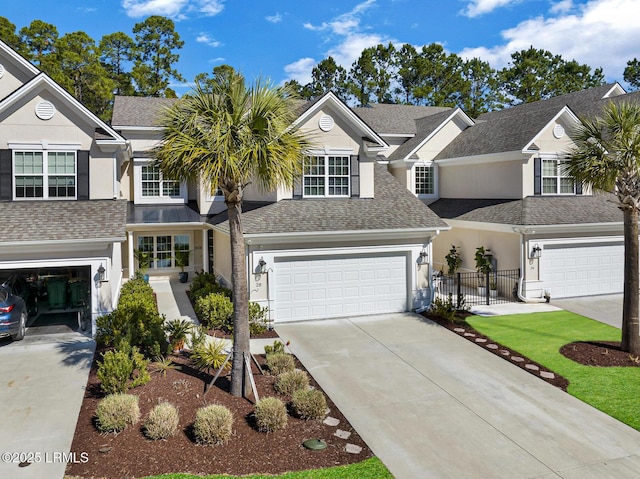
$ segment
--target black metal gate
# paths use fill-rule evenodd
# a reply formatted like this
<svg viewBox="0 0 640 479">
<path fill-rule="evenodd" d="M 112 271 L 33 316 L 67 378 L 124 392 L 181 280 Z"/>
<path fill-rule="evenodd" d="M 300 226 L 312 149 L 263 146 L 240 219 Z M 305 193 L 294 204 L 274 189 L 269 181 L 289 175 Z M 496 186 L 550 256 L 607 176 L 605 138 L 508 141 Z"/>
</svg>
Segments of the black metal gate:
<svg viewBox="0 0 640 479">
<path fill-rule="evenodd" d="M 451 295 L 453 302 L 458 309 L 475 305 L 501 304 L 519 301 L 517 293 L 520 269 L 493 271 L 487 274 L 477 273 L 456 273 L 452 275 L 444 274 L 438 274 L 434 279 L 434 287 L 435 297 L 446 299 Z"/>
</svg>

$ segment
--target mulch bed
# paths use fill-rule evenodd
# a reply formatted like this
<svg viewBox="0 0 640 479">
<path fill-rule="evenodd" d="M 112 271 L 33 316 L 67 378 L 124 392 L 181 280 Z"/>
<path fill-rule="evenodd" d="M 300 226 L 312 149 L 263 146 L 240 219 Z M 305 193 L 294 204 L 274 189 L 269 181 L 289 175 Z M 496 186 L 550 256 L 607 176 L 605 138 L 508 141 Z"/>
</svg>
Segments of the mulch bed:
<svg viewBox="0 0 640 479">
<path fill-rule="evenodd" d="M 565 345 L 560 350 L 561 354 L 576 362 L 584 365 L 602 367 L 640 367 L 640 357 L 632 355 L 621 350 L 620 342 L 608 342 L 604 341 L 600 342 L 592 341 L 594 342 L 576 342 Z"/>
<path fill-rule="evenodd" d="M 230 378 L 222 375 L 204 396 L 205 387 L 213 376 L 191 368 L 186 353 L 171 356 L 172 360 L 181 366 L 181 370 L 169 370 L 165 376 L 155 372 L 148 384 L 128 391 L 139 396 L 142 421 L 158 401 L 168 401 L 179 409 L 180 422 L 177 434 L 167 440 L 153 441 L 146 439 L 142 431 L 142 422 L 116 435 L 99 433 L 94 424 L 94 414 L 98 403 L 103 397 L 96 374 L 95 360 L 90 374 L 76 429 L 71 451 L 87 454 L 89 459 L 85 465 L 80 462 L 69 464 L 66 471 L 68 475 L 86 478 L 132 478 L 174 472 L 197 474 L 226 474 L 241 475 L 253 473 L 279 474 L 288 471 L 321 468 L 359 462 L 374 455 L 328 397 L 329 416 L 341 421 L 337 427 L 326 426 L 322 420 L 303 421 L 290 415 L 287 429 L 268 434 L 260 432 L 255 428 L 252 414 L 254 402 L 229 395 Z M 196 444 L 191 430 L 197 408 L 210 404 L 221 404 L 230 408 L 234 416 L 234 434 L 225 446 L 201 446 Z M 259 397 L 278 396 L 273 386 L 276 377 L 261 374 L 253 364 Z M 324 451 L 307 450 L 302 444 L 306 439 L 323 439 L 328 445 Z M 345 448 L 347 442 L 363 448 L 359 454 L 346 453 Z M 334 435 L 338 429 L 351 433 L 347 441 Z M 264 357 L 257 356 L 259 363 L 264 363 Z M 311 384 L 319 389 L 318 385 L 310 378 Z M 280 396 L 286 403 L 289 398 Z M 299 362 L 296 367 L 304 369 Z"/>
</svg>

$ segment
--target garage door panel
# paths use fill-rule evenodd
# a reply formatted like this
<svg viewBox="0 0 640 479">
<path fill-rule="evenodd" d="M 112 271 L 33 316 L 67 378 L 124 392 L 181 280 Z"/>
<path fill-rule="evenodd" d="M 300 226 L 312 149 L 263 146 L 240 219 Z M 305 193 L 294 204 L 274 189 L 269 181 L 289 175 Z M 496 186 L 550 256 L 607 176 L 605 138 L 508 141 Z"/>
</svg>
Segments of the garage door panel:
<svg viewBox="0 0 640 479">
<path fill-rule="evenodd" d="M 404 311 L 407 305 L 407 263 L 405 254 L 365 256 L 348 257 L 344 256 L 277 259 L 274 269 L 275 287 L 275 318 L 278 322 L 387 312 Z"/>
<path fill-rule="evenodd" d="M 624 253 L 624 246 L 622 242 L 587 245 L 547 245 L 544 250 L 541 262 L 541 272 L 545 290 L 549 291 L 551 297 L 571 297 L 589 295 L 618 293 L 623 291 Z"/>
</svg>

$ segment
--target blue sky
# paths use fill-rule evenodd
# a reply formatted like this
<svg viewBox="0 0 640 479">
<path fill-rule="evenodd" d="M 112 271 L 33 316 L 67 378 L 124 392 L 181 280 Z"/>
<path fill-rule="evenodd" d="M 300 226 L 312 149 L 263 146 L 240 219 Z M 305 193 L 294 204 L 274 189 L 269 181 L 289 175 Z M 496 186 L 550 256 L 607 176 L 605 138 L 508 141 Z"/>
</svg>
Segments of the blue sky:
<svg viewBox="0 0 640 479">
<path fill-rule="evenodd" d="M 185 45 L 180 52 L 179 70 L 189 82 L 199 72 L 210 72 L 215 65 L 230 64 L 251 80 L 259 75 L 278 83 L 294 78 L 303 84 L 309 81 L 312 67 L 329 55 L 348 70 L 364 48 L 381 43 L 424 45 L 434 42 L 441 43 L 446 50 L 466 57 L 479 57 L 498 69 L 508 64 L 511 52 L 535 46 L 594 67 L 602 67 L 608 80 L 621 81 L 626 61 L 640 56 L 640 0 L 326 0 L 319 2 L 291 0 L 23 0 L 4 3 L 0 14 L 20 28 L 37 19 L 57 25 L 60 35 L 82 29 L 98 42 L 104 34 L 122 31 L 132 36 L 133 25 L 150 15 L 162 15 L 172 18 Z M 189 85 L 172 85 L 181 94 Z"/>
</svg>

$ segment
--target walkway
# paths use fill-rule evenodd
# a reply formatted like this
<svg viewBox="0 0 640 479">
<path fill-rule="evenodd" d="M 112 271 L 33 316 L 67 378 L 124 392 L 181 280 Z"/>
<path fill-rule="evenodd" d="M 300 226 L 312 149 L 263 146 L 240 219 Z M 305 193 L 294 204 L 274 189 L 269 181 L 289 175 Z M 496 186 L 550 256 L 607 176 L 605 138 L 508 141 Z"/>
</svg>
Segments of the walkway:
<svg viewBox="0 0 640 479">
<path fill-rule="evenodd" d="M 387 466 L 397 479 L 430 478 L 445 479 L 542 478 L 587 479 L 638 479 L 640 469 L 640 433 L 571 396 L 418 315 L 408 313 L 370 317 L 281 324 L 275 327 L 282 339 L 291 341 L 290 347 L 375 453 Z"/>
</svg>

